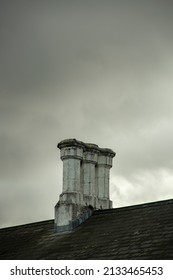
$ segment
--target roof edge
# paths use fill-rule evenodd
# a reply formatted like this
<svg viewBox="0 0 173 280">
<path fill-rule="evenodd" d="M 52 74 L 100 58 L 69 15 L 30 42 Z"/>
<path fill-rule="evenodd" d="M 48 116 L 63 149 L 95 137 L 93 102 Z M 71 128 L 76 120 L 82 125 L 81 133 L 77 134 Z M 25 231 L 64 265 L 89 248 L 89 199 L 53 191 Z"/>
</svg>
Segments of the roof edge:
<svg viewBox="0 0 173 280">
<path fill-rule="evenodd" d="M 130 209 L 144 208 L 148 207 L 152 207 L 158 205 L 158 206 L 167 204 L 171 204 L 172 203 L 173 205 L 173 199 L 164 199 L 166 200 L 155 201 L 151 202 L 143 203 L 132 205 L 120 207 L 109 209 L 99 210 L 95 210 L 93 214 L 94 215 L 98 215 L 104 213 L 106 214 L 107 213 L 123 211 L 128 211 Z"/>
<path fill-rule="evenodd" d="M 24 224 L 17 225 L 11 226 L 0 228 L 0 231 L 5 230 L 11 230 L 22 227 L 25 227 L 36 224 L 38 225 L 42 224 L 46 223 L 45 224 L 49 223 L 53 223 L 54 221 L 54 219 L 48 219 L 50 220 L 46 220 L 35 222 Z"/>
</svg>

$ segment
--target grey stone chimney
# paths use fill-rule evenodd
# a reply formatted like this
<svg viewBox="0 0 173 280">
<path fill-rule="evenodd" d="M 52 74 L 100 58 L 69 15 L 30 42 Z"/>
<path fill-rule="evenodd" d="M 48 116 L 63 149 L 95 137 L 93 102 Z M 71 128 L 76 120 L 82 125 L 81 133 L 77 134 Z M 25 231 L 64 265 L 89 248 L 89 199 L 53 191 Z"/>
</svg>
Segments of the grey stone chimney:
<svg viewBox="0 0 173 280">
<path fill-rule="evenodd" d="M 110 169 L 112 166 L 112 160 L 115 154 L 111 149 L 103 149 L 94 144 L 84 143 L 75 139 L 67 139 L 60 142 L 57 147 L 60 149 L 61 155 L 61 159 L 63 162 L 63 188 L 56 206 L 55 207 L 55 228 L 56 232 L 70 231 L 88 218 L 94 209 L 107 209 L 112 208 L 112 202 L 109 197 L 109 177 Z"/>
</svg>

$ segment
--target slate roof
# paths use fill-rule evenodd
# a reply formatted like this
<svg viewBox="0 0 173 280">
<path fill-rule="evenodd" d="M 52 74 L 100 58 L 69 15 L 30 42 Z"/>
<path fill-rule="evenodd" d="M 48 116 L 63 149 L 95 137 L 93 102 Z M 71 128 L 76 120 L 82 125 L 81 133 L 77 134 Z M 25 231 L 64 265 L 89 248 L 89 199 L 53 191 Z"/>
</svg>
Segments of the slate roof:
<svg viewBox="0 0 173 280">
<path fill-rule="evenodd" d="M 63 234 L 54 233 L 54 221 L 51 220 L 18 226 L 6 228 L 0 230 L 0 259 L 90 259 L 173 259 L 173 199 L 157 202 L 125 207 L 106 210 L 96 210 L 91 217 L 78 227 L 71 232 Z"/>
</svg>

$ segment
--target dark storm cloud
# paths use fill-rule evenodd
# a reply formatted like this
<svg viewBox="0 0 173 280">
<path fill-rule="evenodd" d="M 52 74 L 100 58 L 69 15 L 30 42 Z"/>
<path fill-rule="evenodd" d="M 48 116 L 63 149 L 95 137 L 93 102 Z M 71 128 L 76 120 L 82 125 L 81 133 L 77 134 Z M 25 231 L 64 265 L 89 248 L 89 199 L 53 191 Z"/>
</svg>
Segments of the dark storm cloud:
<svg viewBox="0 0 173 280">
<path fill-rule="evenodd" d="M 56 147 L 57 142 L 65 138 L 74 137 L 82 141 L 93 142 L 101 146 L 113 148 L 117 153 L 115 160 L 115 169 L 112 169 L 113 181 L 113 198 L 119 200 L 119 204 L 134 203 L 142 200 L 158 199 L 164 195 L 161 187 L 156 190 L 155 186 L 158 186 L 158 178 L 165 188 L 165 194 L 170 196 L 171 173 L 173 162 L 173 157 L 171 145 L 173 139 L 172 123 L 173 119 L 172 108 L 173 45 L 172 26 L 172 1 L 58 1 L 7 1 L 0 1 L 0 61 L 0 125 L 1 129 L 0 142 L 1 215 L 0 222 L 5 225 L 14 223 L 40 219 L 54 208 L 50 204 L 56 203 L 58 199 L 57 193 L 61 191 L 62 177 L 62 167 Z M 40 210 L 35 213 L 36 204 L 42 205 Z M 4 206 L 4 199 L 9 201 L 8 208 Z M 16 212 L 15 217 L 10 216 L 14 207 Z M 23 210 L 23 216 L 19 215 Z"/>
<path fill-rule="evenodd" d="M 143 71 L 145 71 L 145 65 L 149 60 L 152 68 L 152 61 L 155 66 L 160 55 L 158 46 L 160 32 L 164 33 L 162 21 L 162 17 L 157 15 L 158 7 L 156 6 L 154 21 L 150 11 L 151 5 L 147 9 L 137 4 L 138 8 L 134 5 L 129 5 L 124 9 L 123 4 L 110 2 L 110 6 L 101 1 L 100 4 L 96 1 L 91 5 L 82 3 L 78 8 L 79 1 L 74 1 L 73 5 L 68 2 L 66 7 L 61 1 L 54 2 L 48 8 L 47 4 L 40 6 L 38 1 L 33 2 L 25 1 L 19 1 L 20 5 L 16 8 L 16 4 L 7 2 L 1 10 L 3 22 L 1 26 L 2 38 L 2 46 L 3 80 L 8 90 L 7 84 L 22 93 L 23 89 L 34 88 L 40 84 L 50 82 L 52 75 L 60 84 L 62 80 L 75 75 L 80 77 L 80 72 L 81 64 L 87 62 L 89 68 L 93 60 L 97 64 L 102 64 L 102 69 L 110 67 L 109 64 L 113 58 L 113 65 L 120 65 L 120 71 L 128 65 L 127 71 L 130 71 L 128 63 L 129 58 L 133 64 L 134 68 L 137 61 L 143 64 Z M 11 83 L 9 85 L 8 80 L 10 76 Z M 155 28 L 156 23 L 159 25 Z M 161 26 L 161 30 L 157 27 Z"/>
</svg>

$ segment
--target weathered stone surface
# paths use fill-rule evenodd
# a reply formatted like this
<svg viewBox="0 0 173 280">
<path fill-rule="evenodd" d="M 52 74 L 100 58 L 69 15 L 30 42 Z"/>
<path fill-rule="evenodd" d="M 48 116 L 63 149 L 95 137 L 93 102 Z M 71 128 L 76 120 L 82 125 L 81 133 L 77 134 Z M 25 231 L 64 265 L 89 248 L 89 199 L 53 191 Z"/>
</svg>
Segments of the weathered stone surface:
<svg viewBox="0 0 173 280">
<path fill-rule="evenodd" d="M 86 143 L 79 141 L 75 139 L 67 139 L 62 141 L 57 145 L 60 150 L 61 154 L 61 158 L 63 162 L 63 183 L 62 192 L 60 196 L 59 201 L 55 208 L 55 228 L 62 231 L 62 227 L 68 229 L 68 225 L 73 224 L 77 224 L 72 222 L 79 219 L 79 216 L 76 212 L 76 216 L 72 218 L 72 209 L 76 209 L 75 204 L 81 211 L 85 211 L 85 214 L 81 217 L 88 217 L 89 213 L 88 210 L 88 206 L 91 206 L 95 209 L 107 209 L 112 207 L 112 203 L 109 198 L 109 172 L 112 165 L 112 158 L 116 155 L 111 149 L 107 149 L 99 148 L 97 144 Z"/>
</svg>

